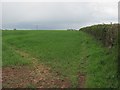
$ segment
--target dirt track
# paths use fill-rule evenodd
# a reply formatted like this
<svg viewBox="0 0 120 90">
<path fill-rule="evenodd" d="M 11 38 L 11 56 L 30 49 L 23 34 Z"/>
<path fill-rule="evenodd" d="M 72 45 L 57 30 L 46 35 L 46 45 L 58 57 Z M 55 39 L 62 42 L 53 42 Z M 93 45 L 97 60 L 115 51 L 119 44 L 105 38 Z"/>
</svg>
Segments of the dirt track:
<svg viewBox="0 0 120 90">
<path fill-rule="evenodd" d="M 33 57 L 29 54 L 23 51 L 18 50 L 17 48 L 16 50 L 15 50 L 17 54 L 21 55 L 21 57 L 29 59 L 32 63 L 32 67 L 31 65 L 29 66 L 18 66 L 8 67 L 4 67 L 2 71 L 3 71 L 2 73 L 3 87 L 6 88 L 33 88 L 31 87 L 36 88 L 68 88 L 72 87 L 71 84 L 71 82 L 66 78 L 62 79 L 60 78 L 60 74 L 58 72 L 54 72 L 48 67 L 41 63 L 39 63 L 37 58 Z M 78 81 L 80 85 L 80 88 L 83 88 L 84 80 L 85 82 L 85 77 L 80 75 L 79 76 Z"/>
<path fill-rule="evenodd" d="M 52 87 L 51 88 L 55 87 L 62 88 L 67 88 L 71 86 L 70 82 L 66 79 L 62 80 L 59 76 L 60 76 L 59 73 L 55 72 L 53 73 L 50 68 L 44 65 L 39 63 L 37 58 L 33 57 L 27 53 L 24 52 L 17 49 L 16 48 L 16 53 L 20 55 L 24 58 L 30 58 L 28 59 L 32 61 L 32 66 L 21 66 L 7 67 L 3 68 L 2 77 L 3 83 L 3 87 L 8 88 L 20 88 L 18 87 L 26 88 L 30 87 L 31 89 L 31 87 L 38 88 L 48 88 Z"/>
</svg>

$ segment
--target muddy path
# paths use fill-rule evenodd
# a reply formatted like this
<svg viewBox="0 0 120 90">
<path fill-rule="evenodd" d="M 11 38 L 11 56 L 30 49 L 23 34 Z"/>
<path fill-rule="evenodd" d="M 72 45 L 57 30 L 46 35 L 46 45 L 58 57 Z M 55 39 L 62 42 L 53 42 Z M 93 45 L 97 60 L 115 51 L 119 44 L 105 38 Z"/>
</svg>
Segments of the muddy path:
<svg viewBox="0 0 120 90">
<path fill-rule="evenodd" d="M 12 47 L 12 49 L 14 49 L 17 54 L 31 62 L 33 63 L 29 66 L 20 66 L 4 67 L 2 69 L 2 82 L 3 88 L 33 88 L 31 87 L 36 88 L 70 88 L 71 86 L 71 82 L 67 79 L 66 78 L 62 79 L 61 79 L 59 74 L 56 72 L 53 73 L 53 72 L 50 67 L 48 67 L 43 64 L 38 62 L 38 59 L 32 56 L 28 53 L 18 49 L 16 49 Z"/>
</svg>

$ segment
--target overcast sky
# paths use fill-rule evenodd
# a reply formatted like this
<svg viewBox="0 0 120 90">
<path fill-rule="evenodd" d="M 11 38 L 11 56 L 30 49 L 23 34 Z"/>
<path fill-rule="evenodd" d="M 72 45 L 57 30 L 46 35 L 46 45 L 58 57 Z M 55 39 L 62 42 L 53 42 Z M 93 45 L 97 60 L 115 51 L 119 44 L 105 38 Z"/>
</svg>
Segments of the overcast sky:
<svg viewBox="0 0 120 90">
<path fill-rule="evenodd" d="M 68 28 L 78 29 L 85 26 L 102 23 L 108 23 L 112 22 L 117 23 L 118 21 L 118 3 L 116 2 L 101 2 L 103 3 L 97 2 L 30 2 L 3 2 L 2 5 L 2 28 L 5 29 L 14 29 L 12 28 L 21 29 L 70 29 Z"/>
</svg>

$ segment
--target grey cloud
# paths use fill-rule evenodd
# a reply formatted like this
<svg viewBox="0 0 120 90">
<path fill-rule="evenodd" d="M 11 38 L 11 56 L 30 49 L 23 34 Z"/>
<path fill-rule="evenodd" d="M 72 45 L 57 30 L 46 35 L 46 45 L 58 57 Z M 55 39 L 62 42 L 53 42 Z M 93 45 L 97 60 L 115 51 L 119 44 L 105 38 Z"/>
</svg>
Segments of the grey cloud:
<svg viewBox="0 0 120 90">
<path fill-rule="evenodd" d="M 117 3 L 103 3 L 79 2 L 58 2 L 48 2 L 30 3 L 18 3 L 13 2 L 9 3 L 3 3 L 2 11 L 3 21 L 2 19 L 3 24 L 3 28 L 7 28 L 10 29 L 14 28 L 23 29 L 36 29 L 36 25 L 38 25 L 38 28 L 41 29 L 63 29 L 72 28 L 79 29 L 79 28 L 90 24 L 103 23 L 117 22 Z"/>
</svg>

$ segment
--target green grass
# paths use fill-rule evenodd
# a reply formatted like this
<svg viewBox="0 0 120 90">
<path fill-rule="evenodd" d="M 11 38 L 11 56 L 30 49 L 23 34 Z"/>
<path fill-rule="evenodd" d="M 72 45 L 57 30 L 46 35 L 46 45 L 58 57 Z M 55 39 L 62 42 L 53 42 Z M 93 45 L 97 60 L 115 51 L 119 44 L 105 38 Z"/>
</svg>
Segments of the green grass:
<svg viewBox="0 0 120 90">
<path fill-rule="evenodd" d="M 26 88 L 29 88 L 31 90 L 36 90 L 36 87 L 34 85 L 30 84 L 28 84 Z"/>
<path fill-rule="evenodd" d="M 3 45 L 2 51 L 3 55 L 2 60 L 3 64 L 2 62 L 3 66 L 3 67 L 10 66 L 24 65 L 28 65 L 31 63 L 27 61 L 29 60 L 24 60 L 26 59 L 22 58 L 22 56 L 18 55 L 13 48 L 9 47 L 8 45 L 3 42 L 2 46 Z"/>
<path fill-rule="evenodd" d="M 10 49 L 11 45 L 21 50 L 23 50 L 27 52 L 33 56 L 39 59 L 39 62 L 41 62 L 49 66 L 54 70 L 52 71 L 59 71 L 59 72 L 62 76 L 63 77 L 68 77 L 69 80 L 71 80 L 73 86 L 71 87 L 77 87 L 78 83 L 78 76 L 79 72 L 84 73 L 86 76 L 86 80 L 85 87 L 93 88 L 96 87 L 103 87 L 101 88 L 114 87 L 114 88 L 118 87 L 117 76 L 117 54 L 116 49 L 115 47 L 109 50 L 108 48 L 103 47 L 101 43 L 96 41 L 93 37 L 83 32 L 79 31 L 61 31 L 63 30 L 57 31 L 49 30 L 43 31 L 45 30 L 37 31 L 38 30 L 32 31 L 34 30 L 29 31 L 25 30 L 21 31 L 3 31 L 3 66 L 18 65 L 25 65 L 30 63 L 28 62 L 27 62 L 19 55 L 14 52 L 14 49 Z"/>
</svg>

